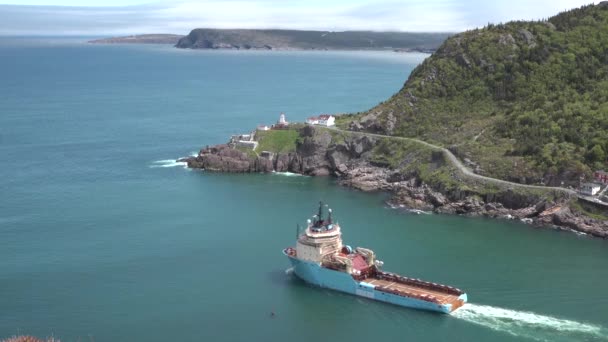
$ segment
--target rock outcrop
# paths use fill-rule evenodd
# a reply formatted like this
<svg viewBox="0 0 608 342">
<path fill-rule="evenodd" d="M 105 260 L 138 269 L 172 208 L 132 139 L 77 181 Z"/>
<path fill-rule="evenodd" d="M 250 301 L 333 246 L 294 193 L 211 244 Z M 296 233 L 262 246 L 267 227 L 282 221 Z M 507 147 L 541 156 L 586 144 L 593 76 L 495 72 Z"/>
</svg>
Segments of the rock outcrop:
<svg viewBox="0 0 608 342">
<path fill-rule="evenodd" d="M 416 173 L 391 168 L 373 161 L 374 148 L 378 145 L 377 139 L 364 135 L 334 135 L 334 131 L 316 128 L 312 126 L 305 126 L 299 130 L 299 139 L 294 152 L 273 154 L 270 158 L 259 156 L 235 148 L 227 144 L 218 145 L 202 149 L 197 156 L 183 159 L 190 168 L 198 168 L 211 171 L 239 173 L 254 172 L 290 172 L 313 176 L 336 176 L 339 184 L 364 191 L 385 191 L 393 194 L 388 203 L 394 206 L 446 214 L 451 214 L 520 220 L 524 222 L 541 226 L 552 226 L 584 233 L 598 237 L 608 238 L 608 222 L 589 218 L 571 210 L 568 203 L 574 199 L 564 198 L 554 199 L 550 201 L 538 195 L 526 195 L 508 188 L 502 190 L 485 193 L 447 188 L 440 184 L 434 186 L 424 183 Z M 444 160 L 433 152 L 428 162 L 436 168 L 444 166 Z M 406 163 L 424 162 L 407 159 Z"/>
</svg>

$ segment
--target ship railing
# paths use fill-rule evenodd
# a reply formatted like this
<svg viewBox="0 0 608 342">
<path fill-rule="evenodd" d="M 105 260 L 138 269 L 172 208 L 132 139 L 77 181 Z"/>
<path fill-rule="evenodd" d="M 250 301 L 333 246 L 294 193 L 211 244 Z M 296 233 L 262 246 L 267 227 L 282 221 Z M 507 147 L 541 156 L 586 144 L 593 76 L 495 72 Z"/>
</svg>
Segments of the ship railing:
<svg viewBox="0 0 608 342">
<path fill-rule="evenodd" d="M 420 294 L 407 291 L 404 291 L 396 289 L 392 289 L 388 287 L 384 286 L 376 286 L 375 289 L 382 292 L 390 293 L 395 295 L 417 299 L 438 304 L 443 304 L 438 298 L 432 295 L 428 294 Z"/>
<path fill-rule="evenodd" d="M 417 279 L 400 276 L 392 273 L 386 272 L 378 272 L 377 277 L 386 280 L 404 284 L 441 292 L 448 294 L 460 296 L 465 293 L 459 289 L 454 287 L 421 280 Z"/>
</svg>

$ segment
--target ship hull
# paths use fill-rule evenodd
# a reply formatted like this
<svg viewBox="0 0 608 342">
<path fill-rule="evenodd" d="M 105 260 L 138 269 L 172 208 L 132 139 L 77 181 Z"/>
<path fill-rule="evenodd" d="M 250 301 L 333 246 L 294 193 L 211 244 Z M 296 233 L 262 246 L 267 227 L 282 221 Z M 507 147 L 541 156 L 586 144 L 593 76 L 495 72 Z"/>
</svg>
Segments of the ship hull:
<svg viewBox="0 0 608 342">
<path fill-rule="evenodd" d="M 410 308 L 446 313 L 451 313 L 453 309 L 451 304 L 439 304 L 427 301 L 376 290 L 374 285 L 363 281 L 359 282 L 347 273 L 326 268 L 318 264 L 298 259 L 290 255 L 286 254 L 291 262 L 295 275 L 306 282 L 313 285 L 379 301 Z M 467 296 L 464 294 L 459 297 L 463 302 L 467 302 Z"/>
</svg>

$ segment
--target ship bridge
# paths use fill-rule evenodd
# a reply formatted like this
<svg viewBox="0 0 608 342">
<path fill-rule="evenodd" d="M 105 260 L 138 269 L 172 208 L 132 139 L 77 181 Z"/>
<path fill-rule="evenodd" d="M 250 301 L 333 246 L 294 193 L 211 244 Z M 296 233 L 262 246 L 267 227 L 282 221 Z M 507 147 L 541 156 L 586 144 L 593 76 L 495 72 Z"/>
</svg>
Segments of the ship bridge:
<svg viewBox="0 0 608 342">
<path fill-rule="evenodd" d="M 327 219 L 323 219 L 323 210 L 324 204 L 320 202 L 318 214 L 313 216 L 312 220 L 309 218 L 307 227 L 303 234 L 299 235 L 296 246 L 296 251 L 299 259 L 315 262 L 321 262 L 325 256 L 338 253 L 342 248 L 342 243 L 341 230 L 339 224 L 333 222 L 332 215 L 332 210 L 328 208 L 328 215 Z"/>
</svg>

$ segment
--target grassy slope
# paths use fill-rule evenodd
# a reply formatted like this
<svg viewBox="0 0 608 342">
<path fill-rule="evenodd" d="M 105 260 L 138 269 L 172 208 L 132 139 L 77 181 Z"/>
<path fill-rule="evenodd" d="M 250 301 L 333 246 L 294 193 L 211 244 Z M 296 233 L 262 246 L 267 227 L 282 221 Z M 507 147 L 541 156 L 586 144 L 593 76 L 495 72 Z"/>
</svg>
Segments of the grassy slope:
<svg viewBox="0 0 608 342">
<path fill-rule="evenodd" d="M 453 148 L 462 157 L 467 157 L 480 164 L 484 174 L 499 178 L 527 182 L 541 182 L 557 184 L 563 180 L 576 183 L 580 174 L 589 175 L 593 169 L 606 167 L 606 152 L 608 148 L 608 21 L 608 6 L 597 5 L 584 7 L 557 15 L 546 22 L 513 22 L 501 25 L 490 25 L 484 29 L 469 31 L 449 38 L 436 53 L 415 69 L 403 88 L 390 99 L 358 117 L 370 114 L 377 116 L 374 121 L 387 132 L 396 135 L 414 137 Z M 397 119 L 392 131 L 388 123 L 391 115 Z M 338 120 L 344 126 L 349 118 Z"/>
<path fill-rule="evenodd" d="M 257 131 L 256 135 L 256 139 L 259 143 L 255 152 L 259 153 L 263 151 L 268 151 L 276 153 L 285 153 L 294 152 L 296 149 L 296 143 L 299 136 L 299 131 L 295 128 L 289 128 L 291 129 L 281 130 Z"/>
</svg>

